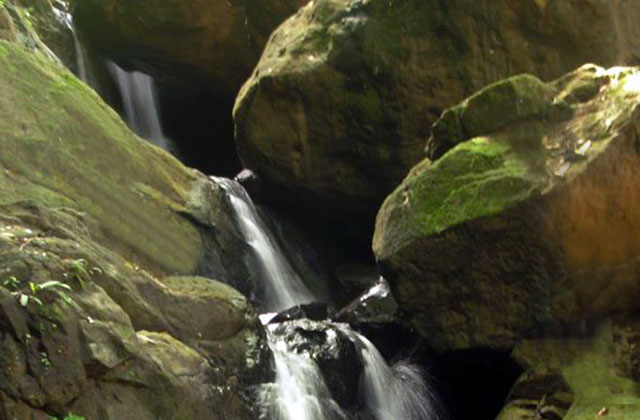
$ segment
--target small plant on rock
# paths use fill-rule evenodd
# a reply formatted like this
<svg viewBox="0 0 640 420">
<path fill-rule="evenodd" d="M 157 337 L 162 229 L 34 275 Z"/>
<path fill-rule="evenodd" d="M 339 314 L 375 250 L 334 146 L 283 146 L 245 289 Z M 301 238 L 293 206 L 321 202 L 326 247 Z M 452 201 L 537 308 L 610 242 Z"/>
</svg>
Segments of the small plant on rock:
<svg viewBox="0 0 640 420">
<path fill-rule="evenodd" d="M 59 281 L 53 280 L 47 281 L 42 283 L 28 282 L 28 291 L 25 291 L 20 288 L 22 282 L 14 276 L 7 278 L 3 284 L 9 291 L 10 289 L 12 295 L 16 297 L 21 306 L 26 307 L 32 301 L 41 306 L 45 303 L 36 295 L 46 291 L 50 291 L 58 295 L 65 303 L 70 304 L 72 299 L 68 296 L 67 291 L 71 291 L 73 289 L 68 285 Z"/>
<path fill-rule="evenodd" d="M 75 259 L 73 260 L 67 260 L 65 264 L 67 273 L 69 275 L 80 283 L 81 286 L 83 286 L 86 279 L 97 274 L 101 274 L 104 272 L 99 267 L 95 267 L 89 268 L 88 262 L 84 259 Z"/>
<path fill-rule="evenodd" d="M 85 417 L 71 413 L 70 413 L 66 415 L 62 420 L 86 420 Z M 58 418 L 56 417 L 50 417 L 50 420 L 58 420 Z"/>
</svg>

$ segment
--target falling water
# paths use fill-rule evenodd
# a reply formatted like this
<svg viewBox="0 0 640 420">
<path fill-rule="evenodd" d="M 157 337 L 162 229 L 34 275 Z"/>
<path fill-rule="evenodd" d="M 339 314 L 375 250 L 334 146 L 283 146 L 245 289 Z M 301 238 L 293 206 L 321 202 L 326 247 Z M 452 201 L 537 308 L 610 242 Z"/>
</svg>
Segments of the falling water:
<svg viewBox="0 0 640 420">
<path fill-rule="evenodd" d="M 272 409 L 267 418 L 275 420 L 337 420 L 348 419 L 343 411 L 333 399 L 329 391 L 319 368 L 310 356 L 306 354 L 299 354 L 289 349 L 284 337 L 274 334 L 277 324 L 267 326 L 269 344 L 274 356 L 276 372 L 276 385 L 269 391 L 273 393 L 270 397 L 278 404 L 268 404 L 268 409 Z"/>
<path fill-rule="evenodd" d="M 86 48 L 82 43 L 79 38 L 75 30 L 72 27 L 72 33 L 73 35 L 78 75 L 82 81 L 95 89 L 97 85 L 97 82 L 93 76 L 93 73 L 89 71 L 87 61 L 88 63 L 88 54 Z"/>
<path fill-rule="evenodd" d="M 239 227 L 246 241 L 251 247 L 258 266 L 260 277 L 265 288 L 261 301 L 261 306 L 268 311 L 281 311 L 303 303 L 309 303 L 317 300 L 306 286 L 284 255 L 277 242 L 258 213 L 250 197 L 239 183 L 225 178 L 214 178 L 227 192 L 232 206 L 235 212 Z"/>
<path fill-rule="evenodd" d="M 400 363 L 391 368 L 376 348 L 368 339 L 354 331 L 347 324 L 331 324 L 341 330 L 357 346 L 364 367 L 361 378 L 360 398 L 362 405 L 375 420 L 433 420 L 438 419 L 431 394 L 423 379 L 420 369 L 407 363 Z M 267 418 L 275 420 L 340 420 L 349 418 L 333 399 L 320 370 L 310 354 L 295 352 L 288 348 L 286 338 L 273 333 L 279 324 L 267 325 L 269 344 L 274 356 L 276 375 L 276 382 L 269 389 L 270 404 L 266 404 Z M 247 193 L 239 183 L 225 178 L 213 178 L 227 193 L 235 214 L 240 231 L 252 249 L 259 268 L 259 275 L 266 289 L 260 305 L 268 311 L 281 311 L 300 304 L 317 301 L 296 272 L 279 247 L 277 242 L 261 218 Z M 260 318 L 267 324 L 271 317 L 266 314 Z"/>
<path fill-rule="evenodd" d="M 52 10 L 58 21 L 68 28 L 72 35 L 74 43 L 74 50 L 78 77 L 88 85 L 95 89 L 97 86 L 97 82 L 93 74 L 89 69 L 89 64 L 88 53 L 86 48 L 80 39 L 73 23 L 73 17 L 68 11 L 60 9 L 52 5 Z"/>
<path fill-rule="evenodd" d="M 365 337 L 345 326 L 343 330 L 359 344 L 360 349 L 365 366 L 361 383 L 361 398 L 370 413 L 378 420 L 425 420 L 438 418 L 434 397 L 425 382 L 421 371 L 418 367 L 406 362 L 400 362 L 390 367 L 372 342 Z"/>
<path fill-rule="evenodd" d="M 125 117 L 128 124 L 139 136 L 148 140 L 160 147 L 166 150 L 170 150 L 170 144 L 163 132 L 160 119 L 158 103 L 155 85 L 152 77 L 144 73 L 136 71 L 128 72 L 124 70 L 113 62 L 107 61 L 107 67 L 114 79 L 121 95 L 123 102 Z"/>
</svg>

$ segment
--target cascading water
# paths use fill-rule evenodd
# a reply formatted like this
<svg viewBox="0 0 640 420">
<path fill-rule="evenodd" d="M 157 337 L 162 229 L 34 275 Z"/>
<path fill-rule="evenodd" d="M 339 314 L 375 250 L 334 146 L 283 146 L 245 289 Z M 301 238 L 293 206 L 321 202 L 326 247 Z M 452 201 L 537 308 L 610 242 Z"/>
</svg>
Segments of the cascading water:
<svg viewBox="0 0 640 420">
<path fill-rule="evenodd" d="M 162 128 L 155 85 L 152 77 L 144 73 L 136 71 L 127 72 L 112 61 L 106 60 L 106 67 L 113 78 L 117 86 L 122 99 L 126 122 L 139 136 L 170 152 L 171 146 L 170 142 L 165 136 Z M 99 92 L 99 84 L 92 70 L 92 64 L 87 50 L 74 27 L 71 13 L 57 11 L 56 15 L 70 30 L 73 36 L 78 77 Z"/>
<path fill-rule="evenodd" d="M 434 398 L 425 382 L 421 371 L 418 367 L 405 362 L 398 362 L 391 368 L 371 341 L 347 327 L 342 327 L 345 332 L 352 337 L 359 345 L 364 363 L 364 370 L 361 385 L 361 397 L 369 412 L 374 415 L 376 420 L 414 420 L 437 419 L 438 415 L 434 405 Z"/>
<path fill-rule="evenodd" d="M 160 147 L 166 150 L 170 150 L 170 144 L 163 132 L 160 117 L 156 90 L 153 78 L 147 74 L 137 71 L 127 72 L 113 62 L 107 60 L 107 68 L 114 79 L 121 95 L 123 102 L 125 117 L 128 124 L 139 136 L 148 140 Z"/>
<path fill-rule="evenodd" d="M 426 385 L 420 369 L 407 363 L 399 363 L 391 368 L 376 348 L 367 338 L 354 331 L 346 324 L 335 324 L 325 320 L 324 325 L 343 332 L 357 347 L 363 366 L 363 371 L 360 380 L 360 404 L 374 420 L 437 420 L 438 414 L 434 407 L 435 400 Z M 338 420 L 355 418 L 348 415 L 333 398 L 320 369 L 309 352 L 290 349 L 287 337 L 274 333 L 280 324 L 268 324 L 267 329 L 269 345 L 275 359 L 276 381 L 269 389 L 270 402 L 265 418 L 272 420 Z M 260 268 L 260 275 L 266 290 L 262 307 L 270 311 L 279 311 L 301 304 L 317 301 L 279 248 L 276 241 L 265 225 L 244 188 L 235 181 L 222 178 L 213 178 L 224 188 L 235 211 L 237 222 L 246 242 L 250 245 Z M 270 317 L 261 317 L 266 324 Z"/>
<path fill-rule="evenodd" d="M 307 287 L 279 248 L 277 242 L 258 213 L 250 197 L 240 184 L 232 180 L 224 178 L 214 178 L 216 182 L 223 186 L 228 195 L 231 204 L 236 214 L 237 223 L 245 240 L 252 249 L 259 272 L 258 274 L 263 281 L 264 293 L 260 300 L 262 309 L 272 312 L 277 312 L 300 304 L 313 302 L 318 300 Z"/>
<path fill-rule="evenodd" d="M 52 9 L 58 21 L 67 27 L 73 36 L 77 73 L 78 77 L 88 85 L 95 89 L 97 87 L 97 83 L 90 68 L 87 49 L 81 41 L 73 23 L 73 17 L 68 11 L 59 9 L 55 5 Z"/>
<path fill-rule="evenodd" d="M 276 404 L 268 404 L 267 411 L 267 418 L 275 420 L 346 420 L 347 416 L 333 399 L 320 370 L 314 361 L 306 354 L 300 354 L 290 350 L 284 337 L 274 334 L 278 324 L 267 325 L 267 332 L 271 350 L 274 356 L 276 373 L 276 384 L 270 389 L 272 401 L 276 400 Z"/>
</svg>

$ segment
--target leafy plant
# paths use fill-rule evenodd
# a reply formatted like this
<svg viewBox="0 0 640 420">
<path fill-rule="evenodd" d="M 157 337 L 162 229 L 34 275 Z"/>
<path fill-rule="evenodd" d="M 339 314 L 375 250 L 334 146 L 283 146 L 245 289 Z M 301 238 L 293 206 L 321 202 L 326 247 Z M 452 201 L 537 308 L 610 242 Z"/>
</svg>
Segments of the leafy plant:
<svg viewBox="0 0 640 420">
<path fill-rule="evenodd" d="M 85 417 L 71 413 L 70 413 L 66 415 L 62 420 L 86 420 Z M 50 417 L 50 420 L 58 420 L 58 418 L 54 417 Z"/>
<path fill-rule="evenodd" d="M 89 268 L 88 262 L 84 259 L 76 259 L 74 260 L 67 260 L 66 267 L 67 273 L 75 279 L 82 285 L 84 284 L 84 280 L 91 276 L 98 274 L 102 274 L 104 272 L 99 267 L 95 267 Z"/>
<path fill-rule="evenodd" d="M 3 284 L 7 289 L 11 290 L 11 294 L 16 297 L 21 306 L 26 307 L 32 301 L 41 306 L 43 305 L 43 302 L 37 295 L 43 292 L 48 291 L 55 293 L 67 304 L 71 304 L 71 299 L 66 292 L 73 289 L 68 285 L 56 280 L 52 280 L 41 283 L 28 282 L 28 291 L 25 291 L 20 288 L 22 282 L 14 276 L 7 278 Z"/>
<path fill-rule="evenodd" d="M 46 353 L 42 352 L 41 355 L 42 356 L 40 360 L 43 366 L 48 367 L 52 366 L 51 365 L 51 363 Z"/>
<path fill-rule="evenodd" d="M 20 280 L 19 280 L 14 276 L 12 276 L 3 282 L 3 284 L 7 289 L 14 290 L 19 288 L 20 286 Z"/>
</svg>

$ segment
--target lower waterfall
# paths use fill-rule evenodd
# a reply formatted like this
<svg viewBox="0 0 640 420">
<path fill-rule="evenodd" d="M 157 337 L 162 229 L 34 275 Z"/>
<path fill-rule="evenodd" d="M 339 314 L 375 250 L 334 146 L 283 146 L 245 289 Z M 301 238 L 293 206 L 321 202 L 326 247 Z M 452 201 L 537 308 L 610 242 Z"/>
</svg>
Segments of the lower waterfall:
<svg viewBox="0 0 640 420">
<path fill-rule="evenodd" d="M 390 366 L 371 341 L 345 324 L 328 321 L 313 321 L 322 331 L 328 351 L 335 351 L 341 339 L 348 341 L 355 353 L 354 359 L 361 368 L 358 389 L 348 390 L 357 395 L 356 414 L 340 406 L 326 381 L 326 375 L 316 360 L 318 351 L 311 344 L 299 343 L 291 335 L 304 330 L 306 324 L 297 325 L 296 321 L 268 322 L 274 317 L 265 315 L 260 316 L 266 326 L 269 345 L 274 357 L 275 383 L 268 385 L 263 398 L 263 412 L 261 418 L 272 420 L 350 420 L 362 419 L 385 420 L 438 420 L 435 397 L 430 391 L 421 369 L 409 363 L 400 362 Z M 266 290 L 258 305 L 272 312 L 282 311 L 297 305 L 318 301 L 309 290 L 277 244 L 244 188 L 237 182 L 222 178 L 214 178 L 224 189 L 235 212 L 236 223 L 245 240 L 250 246 L 257 263 L 258 275 Z M 319 331 L 311 331 L 300 335 L 318 336 Z M 355 365 L 346 369 L 356 369 Z"/>
</svg>

